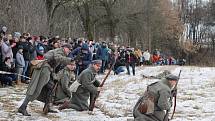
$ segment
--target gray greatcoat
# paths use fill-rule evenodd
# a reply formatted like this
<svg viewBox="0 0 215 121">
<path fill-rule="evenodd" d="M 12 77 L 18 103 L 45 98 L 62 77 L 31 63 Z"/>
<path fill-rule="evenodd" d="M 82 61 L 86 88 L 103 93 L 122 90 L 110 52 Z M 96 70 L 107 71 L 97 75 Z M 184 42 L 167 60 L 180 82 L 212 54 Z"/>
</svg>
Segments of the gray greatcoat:
<svg viewBox="0 0 215 121">
<path fill-rule="evenodd" d="M 81 85 L 78 88 L 76 92 L 72 93 L 72 98 L 70 102 L 71 102 L 70 106 L 69 107 L 77 110 L 80 111 L 88 110 L 89 108 L 88 100 L 92 95 L 92 100 L 98 93 L 97 88 L 99 81 L 96 80 L 95 77 L 97 73 L 94 68 L 93 68 L 91 64 L 87 69 L 86 69 L 79 75 L 78 80 Z M 97 86 L 94 84 L 97 83 Z"/>
<path fill-rule="evenodd" d="M 63 103 L 63 102 L 65 98 L 69 99 L 71 97 L 71 93 L 69 87 L 75 80 L 75 76 L 74 71 L 69 70 L 69 69 L 70 68 L 66 67 L 58 73 L 57 76 L 59 78 L 58 83 L 57 90 L 56 88 L 55 96 L 54 98 L 55 102 L 62 103 Z"/>
<path fill-rule="evenodd" d="M 170 109 L 172 104 L 171 91 L 171 87 L 168 81 L 169 80 L 164 79 L 163 80 L 152 84 L 148 86 L 148 91 L 152 94 L 154 95 L 154 110 L 153 114 L 142 114 L 138 109 L 139 106 L 141 102 L 145 99 L 145 95 L 141 97 L 140 98 L 136 104 L 133 110 L 134 120 L 137 121 L 164 121 L 165 113 L 164 109 L 165 110 L 169 110 Z"/>
<path fill-rule="evenodd" d="M 66 57 L 67 56 L 64 51 L 63 48 L 59 48 L 57 49 L 51 50 L 47 52 L 44 56 L 47 60 L 41 67 L 41 68 L 34 69 L 32 76 L 32 78 L 28 86 L 26 94 L 26 98 L 30 101 L 32 101 L 36 99 L 40 94 L 43 87 L 47 84 L 50 79 L 51 74 L 56 67 L 60 64 L 66 64 L 66 65 L 70 63 L 72 58 Z"/>
</svg>

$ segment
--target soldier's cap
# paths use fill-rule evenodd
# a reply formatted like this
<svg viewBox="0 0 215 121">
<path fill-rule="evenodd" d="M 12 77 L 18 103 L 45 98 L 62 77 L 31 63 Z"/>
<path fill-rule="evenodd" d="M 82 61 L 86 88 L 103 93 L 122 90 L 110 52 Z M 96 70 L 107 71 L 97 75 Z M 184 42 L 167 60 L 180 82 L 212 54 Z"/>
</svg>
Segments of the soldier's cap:
<svg viewBox="0 0 215 121">
<path fill-rule="evenodd" d="M 102 60 L 94 60 L 90 63 L 95 64 L 102 64 Z"/>
<path fill-rule="evenodd" d="M 179 77 L 172 74 L 168 74 L 165 78 L 168 80 L 174 80 L 178 81 L 179 78 L 177 78 Z"/>
<path fill-rule="evenodd" d="M 62 47 L 66 47 L 67 48 L 72 49 L 72 45 L 70 44 L 66 44 L 62 45 Z"/>
</svg>

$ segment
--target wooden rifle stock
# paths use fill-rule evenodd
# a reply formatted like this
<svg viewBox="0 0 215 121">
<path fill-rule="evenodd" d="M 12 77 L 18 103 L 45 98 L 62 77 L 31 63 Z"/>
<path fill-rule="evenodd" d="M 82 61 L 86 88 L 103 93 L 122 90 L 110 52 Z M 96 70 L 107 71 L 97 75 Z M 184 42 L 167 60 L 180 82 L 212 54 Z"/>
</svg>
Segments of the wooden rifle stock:
<svg viewBox="0 0 215 121">
<path fill-rule="evenodd" d="M 174 91 L 175 89 L 176 93 L 174 96 L 174 105 L 173 112 L 171 118 L 172 120 L 176 109 L 176 105 L 177 91 L 177 86 L 180 78 L 181 72 L 182 71 L 181 69 L 178 76 L 178 80 L 173 90 Z"/>
<path fill-rule="evenodd" d="M 116 62 L 117 56 L 118 58 L 117 53 L 114 58 L 114 61 L 109 70 L 105 77 L 100 85 L 100 87 L 104 87 L 103 86 L 106 80 L 110 74 L 110 73 L 114 66 Z M 93 111 L 93 110 L 95 106 L 95 102 L 100 93 L 100 91 L 98 91 L 98 94 L 94 97 L 90 96 L 90 102 L 89 111 Z M 93 98 L 93 99 L 92 100 L 92 98 Z"/>
</svg>

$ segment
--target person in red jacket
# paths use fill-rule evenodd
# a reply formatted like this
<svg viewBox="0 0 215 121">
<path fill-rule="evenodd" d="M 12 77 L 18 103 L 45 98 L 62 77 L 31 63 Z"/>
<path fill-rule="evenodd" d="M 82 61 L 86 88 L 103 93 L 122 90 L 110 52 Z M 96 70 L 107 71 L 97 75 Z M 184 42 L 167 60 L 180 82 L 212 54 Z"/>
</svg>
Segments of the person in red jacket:
<svg viewBox="0 0 215 121">
<path fill-rule="evenodd" d="M 44 49 L 41 45 L 38 50 L 39 50 L 37 54 L 36 60 L 43 60 L 44 58 Z"/>
</svg>

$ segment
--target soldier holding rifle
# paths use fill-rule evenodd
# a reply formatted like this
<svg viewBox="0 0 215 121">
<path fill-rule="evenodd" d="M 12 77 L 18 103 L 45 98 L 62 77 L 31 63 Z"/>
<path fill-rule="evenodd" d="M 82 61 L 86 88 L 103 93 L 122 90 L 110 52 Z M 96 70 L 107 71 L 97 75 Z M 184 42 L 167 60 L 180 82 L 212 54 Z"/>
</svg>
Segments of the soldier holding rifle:
<svg viewBox="0 0 215 121">
<path fill-rule="evenodd" d="M 68 64 L 72 62 L 74 60 L 68 57 L 67 57 L 71 50 L 72 46 L 70 44 L 66 44 L 59 48 L 48 51 L 44 56 L 46 61 L 45 61 L 33 71 L 32 78 L 29 84 L 27 89 L 26 96 L 21 106 L 19 107 L 18 112 L 21 113 L 26 116 L 30 116 L 26 109 L 29 102 L 31 101 L 31 102 L 37 99 L 45 103 L 43 110 L 46 115 L 49 112 L 57 112 L 50 108 L 51 104 L 53 88 L 55 87 L 51 78 L 54 73 L 55 68 L 60 64 Z"/>
<path fill-rule="evenodd" d="M 78 111 L 85 111 L 89 110 L 89 106 L 88 101 L 90 97 L 90 101 L 92 102 L 92 101 L 98 94 L 98 92 L 102 90 L 102 88 L 98 86 L 100 86 L 100 82 L 95 78 L 100 69 L 101 65 L 102 65 L 102 61 L 100 60 L 93 60 L 91 65 L 86 69 L 82 72 L 81 73 L 78 78 L 78 81 L 81 85 L 77 88 L 76 92 L 73 93 L 71 98 L 70 101 L 65 101 L 63 105 L 59 107 L 59 111 L 60 110 L 68 108 L 72 108 Z"/>
<path fill-rule="evenodd" d="M 160 81 L 150 84 L 147 88 L 147 90 L 142 97 L 140 97 L 133 110 L 134 120 L 137 121 L 168 121 L 168 112 L 170 109 L 172 105 L 172 98 L 171 89 L 173 89 L 176 85 L 179 78 L 179 77 L 172 74 L 168 74 L 162 81 Z"/>
</svg>

